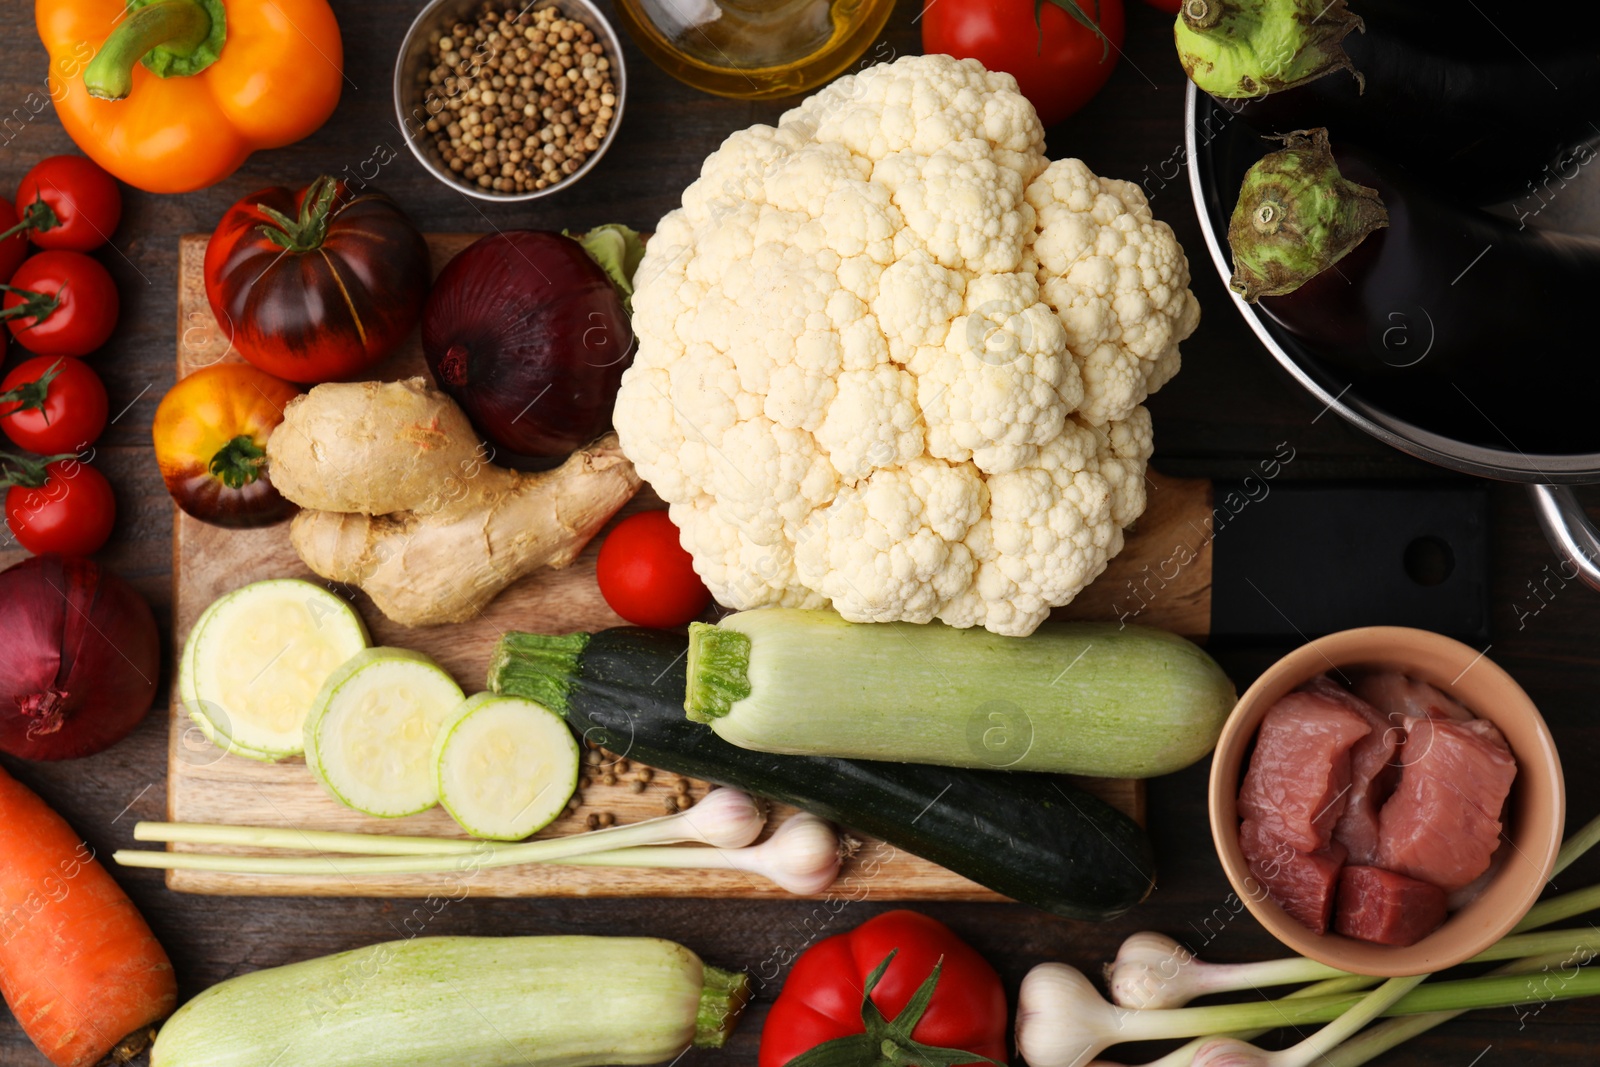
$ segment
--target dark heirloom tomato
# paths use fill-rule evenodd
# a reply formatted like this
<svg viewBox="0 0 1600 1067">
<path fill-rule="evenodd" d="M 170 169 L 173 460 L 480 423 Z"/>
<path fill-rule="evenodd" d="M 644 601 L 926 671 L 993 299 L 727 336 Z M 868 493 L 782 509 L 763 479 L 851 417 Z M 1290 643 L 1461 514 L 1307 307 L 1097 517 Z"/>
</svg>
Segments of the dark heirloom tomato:
<svg viewBox="0 0 1600 1067">
<path fill-rule="evenodd" d="M 890 1062 L 904 1064 L 1005 1062 L 1008 1006 L 998 975 L 983 957 L 939 921 L 906 909 L 877 915 L 852 931 L 819 942 L 799 956 L 765 1021 L 759 1052 L 759 1067 L 841 1067 Z M 911 1023 L 909 1042 L 888 1023 Z M 884 1054 L 886 1040 L 896 1045 L 894 1058 Z M 962 1052 L 974 1054 L 970 1062 L 960 1059 Z"/>
<path fill-rule="evenodd" d="M 213 312 L 241 355 L 260 369 L 285 380 L 309 384 L 354 378 L 395 351 L 416 324 L 430 281 L 429 253 L 423 237 L 395 203 L 372 189 L 356 192 L 325 176 L 297 194 L 279 186 L 243 198 L 228 211 L 209 240 L 204 265 L 205 287 Z"/>
<path fill-rule="evenodd" d="M 291 517 L 295 509 L 272 485 L 265 457 L 267 438 L 282 420 L 285 406 L 299 394 L 298 388 L 248 365 L 229 363 L 205 367 L 180 380 L 163 399 L 156 412 L 152 429 L 156 458 L 164 481 L 176 504 L 189 515 L 213 525 L 234 528 L 264 527 Z"/>
</svg>

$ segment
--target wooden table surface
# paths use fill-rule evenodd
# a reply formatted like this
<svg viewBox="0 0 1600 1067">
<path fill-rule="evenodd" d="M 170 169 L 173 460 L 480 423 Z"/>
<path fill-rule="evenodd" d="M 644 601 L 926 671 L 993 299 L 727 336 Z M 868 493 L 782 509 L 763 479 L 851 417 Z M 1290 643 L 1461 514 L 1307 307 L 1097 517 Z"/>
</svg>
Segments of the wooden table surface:
<svg viewBox="0 0 1600 1067">
<path fill-rule="evenodd" d="M 426 230 L 463 231 L 518 227 L 583 228 L 613 219 L 646 229 L 673 206 L 705 156 L 736 128 L 777 118 L 783 104 L 724 101 L 682 87 L 629 46 L 630 98 L 617 144 L 580 186 L 529 206 L 489 207 L 441 187 L 413 160 L 395 126 L 390 91 L 391 63 L 418 0 L 334 0 L 345 37 L 348 79 L 338 112 L 322 130 L 297 146 L 254 156 L 239 173 L 211 190 L 174 198 L 127 192 L 123 225 L 101 257 L 120 283 L 124 309 L 117 335 L 94 360 L 110 391 L 115 420 L 98 446 L 96 461 L 116 485 L 120 522 L 102 560 L 133 582 L 157 609 L 171 673 L 170 503 L 156 471 L 148 435 L 155 406 L 174 378 L 176 255 L 180 233 L 210 230 L 234 199 L 266 185 L 302 184 L 320 173 L 372 172 Z M 1130 0 L 1127 50 L 1106 88 L 1086 110 L 1050 132 L 1050 155 L 1082 157 L 1098 173 L 1144 181 L 1157 215 L 1172 224 L 1187 250 L 1206 318 L 1184 349 L 1184 371 L 1154 399 L 1158 466 L 1175 475 L 1241 477 L 1286 440 L 1296 452 L 1283 479 L 1428 479 L 1439 474 L 1372 441 L 1328 414 L 1280 373 L 1236 318 L 1206 257 L 1189 199 L 1182 157 L 1182 82 L 1165 16 Z M 1104 925 L 1074 924 L 1017 905 L 957 904 L 925 907 L 988 955 L 1013 993 L 1028 967 L 1053 958 L 1095 971 L 1135 929 L 1152 928 L 1183 939 L 1209 959 L 1244 960 L 1282 952 L 1236 904 L 1208 842 L 1202 765 L 1150 784 L 1150 824 L 1161 866 L 1158 891 L 1129 917 Z M 570 933 L 652 935 L 680 940 L 719 965 L 749 968 L 760 994 L 728 1051 L 689 1053 L 682 1064 L 754 1064 L 761 1023 L 788 960 L 816 937 L 845 930 L 893 905 L 868 898 L 836 910 L 802 902 L 648 900 L 466 900 L 425 917 L 427 934 Z M 1586 759 L 1600 752 L 1594 690 L 1600 667 L 1600 595 L 1552 579 L 1535 599 L 1529 585 L 1546 582 L 1556 565 L 1521 488 L 1500 485 L 1493 491 L 1493 656 L 1520 680 L 1549 718 L 1565 755 L 1572 826 L 1600 811 L 1600 776 L 1584 774 Z M 233 975 L 405 935 L 414 903 L 387 900 L 219 898 L 169 893 L 158 872 L 115 871 L 172 955 L 184 998 Z M 158 708 L 132 737 L 99 756 L 62 764 L 0 762 L 62 812 L 101 854 L 132 845 L 132 823 L 164 815 L 166 716 Z M 1600 1037 L 1600 1003 L 1482 1012 L 1447 1025 L 1381 1062 L 1447 1065 L 1592 1062 Z M 0 32 L 14 45 L 0 71 L 0 190 L 10 192 L 34 160 L 74 148 L 43 101 L 46 60 L 24 0 L 0 5 Z M 914 4 L 904 0 L 869 61 L 920 51 Z M 0 1019 L 0 1066 L 44 1063 L 8 1017 Z M 1221 656 L 1242 689 L 1264 660 L 1258 653 Z M 1575 868 L 1562 881 L 1568 889 L 1600 877 L 1600 857 Z M 1124 1062 L 1149 1058 L 1118 1048 Z"/>
</svg>

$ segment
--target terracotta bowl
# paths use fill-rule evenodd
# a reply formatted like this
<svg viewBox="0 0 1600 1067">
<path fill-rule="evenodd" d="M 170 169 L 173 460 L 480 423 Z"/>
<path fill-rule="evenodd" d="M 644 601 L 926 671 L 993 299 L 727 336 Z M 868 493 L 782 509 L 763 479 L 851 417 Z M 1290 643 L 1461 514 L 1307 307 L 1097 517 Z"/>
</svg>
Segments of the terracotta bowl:
<svg viewBox="0 0 1600 1067">
<path fill-rule="evenodd" d="M 1563 833 L 1565 802 L 1563 775 L 1554 740 L 1533 702 L 1507 673 L 1475 649 L 1435 633 L 1400 627 L 1370 627 L 1340 632 L 1311 642 L 1277 661 L 1243 694 L 1222 730 L 1213 761 L 1209 787 L 1209 809 L 1213 839 L 1225 871 L 1237 895 L 1268 930 L 1294 952 L 1342 970 L 1374 976 L 1414 975 L 1442 970 L 1467 960 L 1508 933 L 1533 905 L 1551 875 Z M 1505 832 L 1510 850 L 1499 872 L 1475 900 L 1452 914 L 1438 930 L 1409 947 L 1384 946 L 1329 933 L 1319 936 L 1283 911 L 1251 873 L 1239 845 L 1236 801 L 1245 763 L 1262 718 L 1275 701 L 1313 676 L 1337 667 L 1395 667 L 1438 687 L 1502 731 L 1517 761 L 1518 771 L 1509 796 Z"/>
</svg>

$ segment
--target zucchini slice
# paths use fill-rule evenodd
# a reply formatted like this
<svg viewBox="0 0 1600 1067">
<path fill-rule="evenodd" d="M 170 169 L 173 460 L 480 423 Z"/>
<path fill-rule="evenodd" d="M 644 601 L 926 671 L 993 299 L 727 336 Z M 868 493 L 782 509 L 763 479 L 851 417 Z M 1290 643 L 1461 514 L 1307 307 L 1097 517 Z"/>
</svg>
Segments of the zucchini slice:
<svg viewBox="0 0 1600 1067">
<path fill-rule="evenodd" d="M 405 649 L 378 647 L 359 651 L 326 679 L 303 726 L 306 763 L 323 786 L 337 799 L 353 809 L 378 817 L 401 817 L 427 810 L 439 802 L 432 748 L 440 727 L 466 698 L 449 674 L 426 655 Z"/>
<path fill-rule="evenodd" d="M 483 692 L 467 699 L 440 728 L 433 747 L 439 801 L 462 828 L 475 837 L 509 841 L 524 839 L 548 824 L 562 812 L 577 787 L 581 755 L 575 737 L 560 717 L 529 700 Z"/>
<path fill-rule="evenodd" d="M 326 589 L 300 579 L 275 579 L 250 584 L 220 598 L 204 611 L 191 631 L 180 662 L 178 690 L 184 709 L 210 739 L 228 752 L 270 762 L 302 753 L 303 725 L 322 684 L 335 669 L 369 644 L 366 628 L 348 603 Z"/>
<path fill-rule="evenodd" d="M 576 733 L 641 763 L 787 803 L 932 861 L 1001 894 L 1068 918 L 1094 921 L 1114 918 L 1142 900 L 1153 886 L 1154 864 L 1149 839 L 1134 820 L 1066 780 L 1049 775 L 762 753 L 737 748 L 683 714 L 688 639 L 682 634 L 648 629 L 621 628 L 560 636 L 511 633 L 502 637 L 490 664 L 489 688 L 531 699 L 563 715 Z"/>
</svg>

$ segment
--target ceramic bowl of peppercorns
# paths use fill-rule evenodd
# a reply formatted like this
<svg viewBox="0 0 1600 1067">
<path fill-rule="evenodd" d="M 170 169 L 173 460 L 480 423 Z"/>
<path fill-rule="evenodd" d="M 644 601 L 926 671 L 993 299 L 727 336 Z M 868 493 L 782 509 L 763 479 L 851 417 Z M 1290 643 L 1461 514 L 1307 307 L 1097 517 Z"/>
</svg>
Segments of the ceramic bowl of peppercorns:
<svg viewBox="0 0 1600 1067">
<path fill-rule="evenodd" d="M 431 0 L 415 18 L 402 45 L 394 76 L 397 115 L 412 152 L 435 177 L 466 194 L 485 200 L 508 202 L 536 199 L 574 184 L 598 162 L 613 141 L 622 117 L 627 76 L 618 35 L 590 0 L 544 0 L 525 7 L 503 0 Z"/>
</svg>

